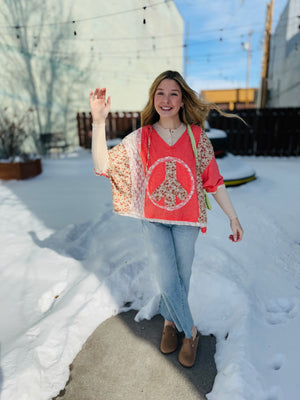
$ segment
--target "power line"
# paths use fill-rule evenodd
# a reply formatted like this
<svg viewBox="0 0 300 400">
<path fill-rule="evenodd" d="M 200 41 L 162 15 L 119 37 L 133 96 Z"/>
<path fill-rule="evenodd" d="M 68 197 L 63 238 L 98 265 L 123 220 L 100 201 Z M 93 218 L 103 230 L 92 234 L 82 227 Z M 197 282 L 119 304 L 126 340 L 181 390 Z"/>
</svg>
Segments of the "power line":
<svg viewBox="0 0 300 400">
<path fill-rule="evenodd" d="M 205 30 L 198 30 L 190 32 L 191 36 L 195 34 L 200 34 L 213 32 L 214 33 L 219 33 L 219 34 L 225 31 L 234 30 L 238 29 L 239 28 L 244 28 L 248 30 L 254 26 L 259 26 L 264 25 L 264 20 L 261 22 L 254 23 L 250 25 L 244 25 L 246 24 L 240 25 L 236 25 L 226 28 L 220 27 L 222 28 L 213 28 Z M 284 18 L 283 18 L 279 21 L 286 21 L 292 19 L 298 18 L 298 16 L 296 14 L 295 16 L 291 16 Z"/>
</svg>

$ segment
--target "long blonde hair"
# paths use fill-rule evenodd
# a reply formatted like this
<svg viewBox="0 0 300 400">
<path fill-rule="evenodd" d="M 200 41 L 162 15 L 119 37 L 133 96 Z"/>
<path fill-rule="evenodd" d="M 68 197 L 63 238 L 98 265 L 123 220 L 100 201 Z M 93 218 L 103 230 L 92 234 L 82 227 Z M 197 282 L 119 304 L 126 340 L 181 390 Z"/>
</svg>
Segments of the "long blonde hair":
<svg viewBox="0 0 300 400">
<path fill-rule="evenodd" d="M 180 86 L 182 94 L 183 107 L 180 108 L 179 115 L 180 120 L 186 124 L 192 124 L 199 125 L 204 131 L 205 127 L 205 121 L 208 115 L 209 111 L 214 109 L 224 116 L 229 117 L 236 117 L 241 119 L 238 115 L 232 114 L 224 113 L 216 104 L 202 101 L 195 91 L 190 88 L 179 72 L 169 70 L 162 73 L 155 79 L 150 88 L 148 101 L 141 113 L 141 126 L 152 125 L 160 119 L 159 115 L 155 109 L 154 104 L 154 95 L 160 83 L 165 79 L 174 80 Z"/>
</svg>

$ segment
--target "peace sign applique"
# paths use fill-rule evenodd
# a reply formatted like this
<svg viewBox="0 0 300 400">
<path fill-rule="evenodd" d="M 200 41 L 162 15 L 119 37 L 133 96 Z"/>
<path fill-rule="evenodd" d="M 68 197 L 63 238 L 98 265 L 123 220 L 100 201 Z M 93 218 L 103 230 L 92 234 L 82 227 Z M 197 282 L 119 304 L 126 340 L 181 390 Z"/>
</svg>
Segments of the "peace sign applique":
<svg viewBox="0 0 300 400">
<path fill-rule="evenodd" d="M 147 194 L 152 203 L 159 208 L 171 211 L 178 210 L 187 204 L 193 195 L 195 190 L 195 180 L 191 170 L 187 164 L 179 158 L 171 157 L 165 157 L 157 160 L 149 169 L 146 176 L 146 180 Z M 164 181 L 155 187 L 155 181 L 161 181 L 163 175 Z"/>
</svg>

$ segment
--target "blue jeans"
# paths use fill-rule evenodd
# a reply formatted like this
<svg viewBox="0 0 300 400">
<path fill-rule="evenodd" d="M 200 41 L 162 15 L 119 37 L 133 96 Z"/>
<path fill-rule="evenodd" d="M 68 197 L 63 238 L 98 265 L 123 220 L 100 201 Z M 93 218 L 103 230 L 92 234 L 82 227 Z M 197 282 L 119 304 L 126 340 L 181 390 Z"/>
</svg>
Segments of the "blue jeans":
<svg viewBox="0 0 300 400">
<path fill-rule="evenodd" d="M 193 321 L 188 302 L 188 297 L 189 287 L 192 265 L 194 257 L 194 248 L 199 232 L 199 228 L 192 226 L 166 224 L 147 221 L 143 219 L 142 223 L 150 265 L 154 273 L 161 292 L 161 298 L 159 308 L 159 312 L 166 320 L 174 322 L 178 330 L 185 333 L 186 337 L 190 338 L 193 325 Z"/>
</svg>

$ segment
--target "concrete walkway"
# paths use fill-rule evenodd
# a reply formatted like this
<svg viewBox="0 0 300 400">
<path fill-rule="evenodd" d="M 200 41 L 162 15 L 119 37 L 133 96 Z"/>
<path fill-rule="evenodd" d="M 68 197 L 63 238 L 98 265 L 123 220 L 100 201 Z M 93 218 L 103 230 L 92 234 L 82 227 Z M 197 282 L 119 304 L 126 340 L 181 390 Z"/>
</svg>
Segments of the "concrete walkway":
<svg viewBox="0 0 300 400">
<path fill-rule="evenodd" d="M 215 339 L 211 336 L 200 336 L 196 365 L 190 369 L 182 367 L 177 360 L 178 352 L 165 356 L 159 350 L 163 321 L 160 316 L 156 316 L 150 321 L 145 320 L 139 323 L 134 322 L 135 311 L 130 311 L 108 319 L 98 327 L 88 339 L 70 367 L 70 379 L 65 388 L 54 400 L 175 400 L 179 399 L 190 400 L 201 400 L 206 399 L 205 394 L 211 391 L 216 373 L 214 360 L 215 346 Z"/>
</svg>

